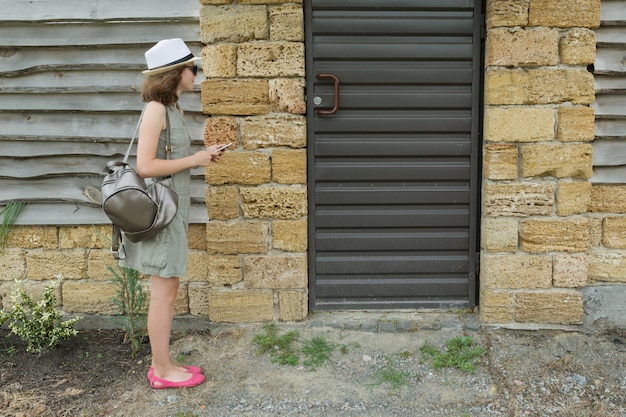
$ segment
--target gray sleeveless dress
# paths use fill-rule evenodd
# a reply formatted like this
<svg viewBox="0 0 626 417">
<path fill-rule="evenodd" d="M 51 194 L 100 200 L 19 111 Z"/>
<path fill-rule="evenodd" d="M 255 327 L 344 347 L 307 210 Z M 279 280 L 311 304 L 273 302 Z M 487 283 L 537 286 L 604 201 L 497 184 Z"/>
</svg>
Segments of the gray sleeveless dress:
<svg viewBox="0 0 626 417">
<path fill-rule="evenodd" d="M 153 238 L 135 243 L 123 239 L 127 257 L 119 262 L 120 266 L 134 269 L 142 273 L 162 277 L 182 277 L 186 274 L 187 256 L 187 233 L 189 221 L 190 193 L 190 169 L 173 174 L 173 178 L 178 197 L 178 211 L 173 221 Z M 171 159 L 179 158 L 188 156 L 190 151 L 190 139 L 185 128 L 183 116 L 177 109 L 175 105 L 165 106 L 170 122 L 170 140 L 172 148 Z M 157 153 L 157 159 L 165 159 L 165 149 L 166 133 L 164 129 L 159 138 Z M 147 183 L 155 179 L 146 179 Z"/>
</svg>

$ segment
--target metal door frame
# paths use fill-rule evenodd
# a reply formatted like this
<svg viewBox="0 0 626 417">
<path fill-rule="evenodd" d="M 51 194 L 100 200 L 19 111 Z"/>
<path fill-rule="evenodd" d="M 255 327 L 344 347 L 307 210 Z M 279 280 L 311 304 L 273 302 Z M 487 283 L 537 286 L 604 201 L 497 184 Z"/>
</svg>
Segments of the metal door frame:
<svg viewBox="0 0 626 417">
<path fill-rule="evenodd" d="M 473 85 L 476 89 L 472 98 L 472 108 L 475 113 L 472 118 L 471 137 L 472 154 L 470 160 L 471 173 L 470 178 L 470 203 L 469 251 L 468 255 L 470 268 L 468 279 L 469 288 L 468 299 L 468 308 L 472 308 L 478 304 L 479 283 L 480 237 L 480 205 L 481 199 L 482 157 L 484 94 L 483 88 L 484 74 L 485 11 L 486 5 L 486 0 L 476 0 L 473 35 L 474 60 L 473 65 Z M 314 127 L 315 107 L 312 98 L 306 94 L 314 92 L 313 56 L 312 15 L 312 0 L 303 0 L 305 31 L 305 66 L 306 86 L 305 93 L 307 124 L 307 171 L 308 205 L 309 209 L 307 226 L 308 238 L 308 269 L 309 311 L 321 310 L 315 305 L 316 293 L 315 283 L 316 271 L 316 255 L 315 238 L 316 228 L 314 211 L 315 205 L 315 183 L 314 166 L 315 150 L 313 145 L 315 136 Z M 475 265 L 474 271 L 471 270 L 471 264 Z"/>
</svg>

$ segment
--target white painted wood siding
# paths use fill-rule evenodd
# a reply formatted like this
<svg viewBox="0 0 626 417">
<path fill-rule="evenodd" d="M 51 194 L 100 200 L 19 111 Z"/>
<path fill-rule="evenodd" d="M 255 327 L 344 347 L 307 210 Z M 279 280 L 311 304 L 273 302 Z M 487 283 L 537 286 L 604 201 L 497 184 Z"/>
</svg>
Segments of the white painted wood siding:
<svg viewBox="0 0 626 417">
<path fill-rule="evenodd" d="M 141 72 L 145 67 L 144 52 L 162 38 L 182 37 L 198 57 L 201 53 L 199 18 L 200 1 L 196 0 L 141 0 L 137 1 L 117 0 L 0 0 L 0 131 L 0 206 L 12 201 L 24 201 L 29 203 L 18 219 L 19 224 L 45 225 L 110 223 L 101 210 L 89 197 L 94 189 L 99 190 L 106 161 L 122 158 L 142 107 L 140 87 L 144 77 Z M 201 113 L 199 75 L 195 92 L 182 96 L 181 105 L 185 110 L 187 126 L 195 149 L 202 147 L 205 116 Z M 206 223 L 204 169 L 193 169 L 191 222 Z"/>
<path fill-rule="evenodd" d="M 601 7 L 601 27 L 596 31 L 597 39 L 597 53 L 594 65 L 596 97 L 596 101 L 593 105 L 596 117 L 593 161 L 594 165 L 592 183 L 626 183 L 626 0 L 602 0 Z"/>
</svg>

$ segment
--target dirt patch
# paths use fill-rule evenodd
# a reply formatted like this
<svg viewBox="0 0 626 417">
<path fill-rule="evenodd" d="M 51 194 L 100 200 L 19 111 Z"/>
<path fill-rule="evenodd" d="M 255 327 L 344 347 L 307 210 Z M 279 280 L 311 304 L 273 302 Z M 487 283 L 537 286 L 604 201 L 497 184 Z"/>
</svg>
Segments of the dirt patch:
<svg viewBox="0 0 626 417">
<path fill-rule="evenodd" d="M 263 332 L 263 325 L 255 325 L 176 333 L 172 343 L 172 353 L 181 363 L 199 365 L 205 370 L 207 381 L 199 387 L 183 390 L 150 390 L 146 380 L 150 349 L 145 345 L 140 354 L 133 358 L 120 330 L 81 331 L 77 337 L 62 343 L 58 348 L 36 355 L 26 353 L 24 343 L 0 329 L 0 416 L 158 416 L 188 417 L 197 416 L 437 416 L 454 417 L 519 416 L 599 417 L 608 416 L 626 417 L 626 334 L 622 331 L 587 334 L 572 332 L 530 332 L 455 328 L 406 332 L 378 332 L 349 330 L 317 325 L 309 321 L 298 325 L 278 325 L 280 332 L 297 330 L 301 341 L 319 337 L 336 345 L 328 363 L 314 371 L 300 362 L 296 367 L 272 363 L 268 354 L 259 356 L 252 338 Z M 420 354 L 420 347 L 427 343 L 443 351 L 450 338 L 468 336 L 486 351 L 474 374 L 447 368 L 437 369 Z"/>
</svg>

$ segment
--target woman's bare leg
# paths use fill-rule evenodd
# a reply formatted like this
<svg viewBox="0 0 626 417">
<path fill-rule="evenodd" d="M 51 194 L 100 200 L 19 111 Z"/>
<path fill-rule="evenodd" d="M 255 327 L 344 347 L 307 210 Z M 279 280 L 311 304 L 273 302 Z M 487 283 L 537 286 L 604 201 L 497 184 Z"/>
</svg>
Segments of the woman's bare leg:
<svg viewBox="0 0 626 417">
<path fill-rule="evenodd" d="M 170 278 L 164 278 L 156 276 L 152 276 L 152 285 L 147 323 L 148 332 L 152 351 L 152 365 L 157 376 L 164 379 L 175 382 L 184 381 L 190 378 L 190 374 L 183 368 L 174 365 L 171 360 L 169 348 L 174 308 L 174 304 L 180 281 L 178 277 Z"/>
</svg>

